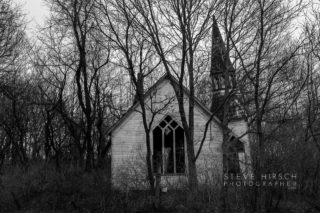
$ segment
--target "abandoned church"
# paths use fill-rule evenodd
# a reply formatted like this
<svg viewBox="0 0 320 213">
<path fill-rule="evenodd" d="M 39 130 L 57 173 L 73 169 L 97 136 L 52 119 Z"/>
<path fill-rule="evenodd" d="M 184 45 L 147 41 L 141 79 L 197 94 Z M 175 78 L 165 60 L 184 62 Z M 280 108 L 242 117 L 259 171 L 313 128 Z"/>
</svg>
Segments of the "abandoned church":
<svg viewBox="0 0 320 213">
<path fill-rule="evenodd" d="M 146 106 L 147 121 L 151 128 L 150 135 L 151 140 L 152 164 L 154 174 L 161 173 L 161 185 L 168 187 L 179 187 L 187 182 L 187 174 L 188 172 L 185 133 L 181 121 L 178 106 L 172 84 L 179 84 L 175 78 L 166 74 L 155 83 L 144 95 L 144 101 Z M 195 150 L 198 150 L 202 141 L 202 148 L 196 162 L 197 172 L 199 183 L 211 181 L 218 184 L 221 180 L 223 172 L 243 173 L 247 169 L 245 165 L 250 161 L 249 137 L 247 133 L 247 123 L 241 116 L 238 109 L 233 109 L 233 119 L 231 119 L 227 126 L 223 126 L 218 115 L 213 117 L 209 123 L 206 134 L 205 134 L 205 127 L 211 116 L 210 110 L 195 97 L 194 118 L 194 144 Z M 145 163 L 146 149 L 146 140 L 141 113 L 141 108 L 139 102 L 136 102 L 127 112 L 109 131 L 111 142 L 110 154 L 111 158 L 111 164 L 112 184 L 115 186 L 121 186 L 125 185 L 133 188 L 144 188 L 148 186 L 147 171 Z M 223 171 L 224 158 L 222 149 L 223 139 L 223 128 L 228 128 L 228 136 L 234 144 L 231 148 L 227 162 L 228 166 L 228 171 Z M 189 92 L 186 88 L 184 91 L 184 106 L 187 113 Z M 221 98 L 216 96 L 217 104 Z M 221 95 L 221 91 L 217 91 L 217 96 Z M 172 77 L 173 81 L 168 80 Z M 219 75 L 217 79 L 219 82 Z"/>
</svg>

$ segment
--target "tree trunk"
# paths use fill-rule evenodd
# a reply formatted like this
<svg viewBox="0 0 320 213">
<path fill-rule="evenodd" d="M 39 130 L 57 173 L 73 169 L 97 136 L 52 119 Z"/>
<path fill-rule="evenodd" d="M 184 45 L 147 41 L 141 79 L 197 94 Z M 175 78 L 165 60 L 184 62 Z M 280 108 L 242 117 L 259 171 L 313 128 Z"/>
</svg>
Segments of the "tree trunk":
<svg viewBox="0 0 320 213">
<path fill-rule="evenodd" d="M 90 173 L 93 167 L 93 153 L 92 138 L 91 131 L 92 133 L 92 128 L 91 124 L 87 124 L 89 125 L 87 129 L 85 137 L 86 145 L 86 152 L 87 150 L 86 157 L 86 163 L 85 170 Z"/>
<path fill-rule="evenodd" d="M 154 194 L 155 192 L 154 184 L 155 182 L 152 169 L 151 149 L 150 142 L 151 142 L 150 138 L 150 134 L 149 130 L 147 131 L 146 132 L 146 142 L 147 150 L 146 159 L 148 175 L 149 182 L 152 193 Z"/>
</svg>

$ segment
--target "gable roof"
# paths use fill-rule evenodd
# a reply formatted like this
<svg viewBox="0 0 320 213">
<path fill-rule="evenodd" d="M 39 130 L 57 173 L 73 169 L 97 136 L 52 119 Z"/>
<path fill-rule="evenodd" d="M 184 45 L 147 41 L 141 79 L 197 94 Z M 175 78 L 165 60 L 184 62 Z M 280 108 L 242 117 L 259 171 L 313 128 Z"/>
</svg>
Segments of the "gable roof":
<svg viewBox="0 0 320 213">
<path fill-rule="evenodd" d="M 150 87 L 146 93 L 144 95 L 144 99 L 150 95 L 158 86 L 166 80 L 168 80 L 176 85 L 180 85 L 178 81 L 175 77 L 170 74 L 167 73 L 161 77 L 154 85 Z M 107 131 L 107 134 L 110 134 L 112 132 L 130 116 L 140 104 L 138 101 L 137 103 L 133 104 L 121 118 Z M 195 105 L 199 107 L 208 117 L 212 116 L 212 114 L 208 108 L 204 105 L 201 102 L 197 97 L 194 97 Z M 235 137 L 239 137 L 238 136 L 234 134 L 230 128 L 222 124 L 218 117 L 214 116 L 213 117 L 212 121 L 214 121 L 220 128 L 228 130 L 230 135 Z M 190 94 L 190 93 L 188 89 L 184 86 L 183 87 L 184 92 L 189 98 Z"/>
</svg>

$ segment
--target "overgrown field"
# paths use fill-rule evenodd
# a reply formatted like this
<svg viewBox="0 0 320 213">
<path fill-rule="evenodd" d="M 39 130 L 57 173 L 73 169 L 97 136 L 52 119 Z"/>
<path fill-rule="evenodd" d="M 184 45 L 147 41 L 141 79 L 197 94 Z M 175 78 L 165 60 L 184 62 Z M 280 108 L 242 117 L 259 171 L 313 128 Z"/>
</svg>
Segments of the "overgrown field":
<svg viewBox="0 0 320 213">
<path fill-rule="evenodd" d="M 79 169 L 68 166 L 58 170 L 53 166 L 46 164 L 37 164 L 26 168 L 16 167 L 7 167 L 2 170 L 0 182 L 0 212 L 109 212 L 212 212 L 221 212 L 222 201 L 221 196 L 221 191 L 209 185 L 202 185 L 197 192 L 192 193 L 186 189 L 170 191 L 161 194 L 161 200 L 159 208 L 155 208 L 154 203 L 155 198 L 147 191 L 125 190 L 116 190 L 111 188 L 107 172 L 102 170 L 86 173 Z M 252 189 L 237 189 L 233 191 L 229 190 L 225 198 L 227 212 L 252 212 Z M 277 199 L 274 199 L 273 208 L 273 212 L 294 212 L 301 213 L 306 212 L 310 213 L 317 212 L 315 208 L 301 199 L 296 195 L 281 195 L 279 204 L 276 206 Z M 261 209 L 255 212 L 264 212 Z M 275 197 L 279 197 L 276 193 Z"/>
</svg>

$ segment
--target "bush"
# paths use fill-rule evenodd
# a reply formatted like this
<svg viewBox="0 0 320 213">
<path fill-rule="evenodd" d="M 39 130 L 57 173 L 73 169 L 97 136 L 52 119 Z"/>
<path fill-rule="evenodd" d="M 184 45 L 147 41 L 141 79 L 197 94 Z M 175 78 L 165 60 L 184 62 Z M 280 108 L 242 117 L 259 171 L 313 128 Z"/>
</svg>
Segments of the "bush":
<svg viewBox="0 0 320 213">
<path fill-rule="evenodd" d="M 207 181 L 203 184 L 199 184 L 199 189 L 195 192 L 188 191 L 187 187 L 181 188 L 172 188 L 166 193 L 162 193 L 159 206 L 156 210 L 154 206 L 155 199 L 148 190 L 134 190 L 127 187 L 122 187 L 123 190 L 111 189 L 108 172 L 104 170 L 97 170 L 90 173 L 85 173 L 82 169 L 64 166 L 58 172 L 53 165 L 42 163 L 31 165 L 27 168 L 11 167 L 4 169 L 4 173 L 0 178 L 0 212 L 109 212 L 115 213 L 148 212 L 208 212 L 217 213 L 221 212 L 221 207 L 223 203 L 221 187 Z M 245 188 L 229 187 L 225 192 L 224 200 L 226 204 L 226 212 L 235 213 L 251 211 L 253 206 L 252 199 L 254 194 L 252 188 Z M 310 208 L 310 206 L 300 202 L 292 201 L 293 199 L 283 197 L 279 206 L 283 209 L 292 204 L 299 204 L 298 208 Z M 279 209 L 272 212 L 282 212 Z M 126 178 L 118 182 L 125 182 Z"/>
<path fill-rule="evenodd" d="M 50 210 L 59 211 L 78 211 L 99 209 L 101 204 L 106 202 L 102 199 L 106 199 L 106 195 L 110 194 L 109 180 L 106 177 L 104 171 L 98 171 L 88 174 L 77 168 L 63 168 L 58 172 L 55 167 L 47 164 L 36 164 L 25 168 L 10 168 L 5 170 L 4 174 L 1 178 L 0 204 L 0 208 L 6 211 L 23 210 L 46 211 Z"/>
</svg>

